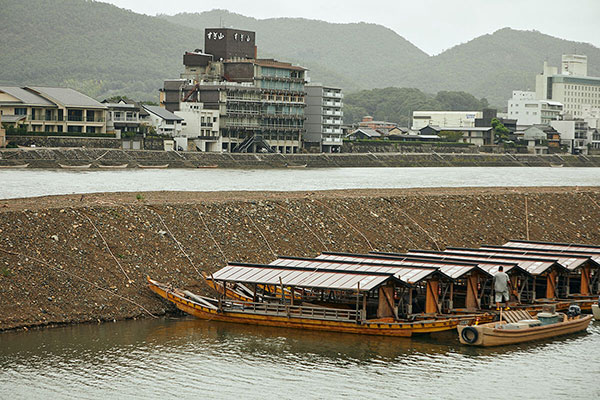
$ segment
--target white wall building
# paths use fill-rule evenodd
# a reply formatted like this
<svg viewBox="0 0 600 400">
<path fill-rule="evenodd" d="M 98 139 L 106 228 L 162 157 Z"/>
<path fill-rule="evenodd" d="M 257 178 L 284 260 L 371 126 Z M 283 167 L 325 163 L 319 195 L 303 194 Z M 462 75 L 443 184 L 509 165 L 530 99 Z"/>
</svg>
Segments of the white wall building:
<svg viewBox="0 0 600 400">
<path fill-rule="evenodd" d="M 513 91 L 513 96 L 508 101 L 508 118 L 517 120 L 517 126 L 529 126 L 542 124 L 549 125 L 550 121 L 559 119 L 563 111 L 563 104 L 552 100 L 536 100 L 536 92 L 522 91 Z"/>
<path fill-rule="evenodd" d="M 577 154 L 587 154 L 588 152 L 587 144 L 592 141 L 593 129 L 591 131 L 586 121 L 580 120 L 569 120 L 567 121 L 551 121 L 550 125 L 557 131 L 560 132 L 561 144 L 569 146 L 570 152 Z"/>
<path fill-rule="evenodd" d="M 429 125 L 437 126 L 461 128 L 462 127 L 475 127 L 475 119 L 483 117 L 483 113 L 479 111 L 413 111 L 412 130 L 419 130 Z"/>
<path fill-rule="evenodd" d="M 585 118 L 584 109 L 586 106 L 595 107 L 600 107 L 600 78 L 587 76 L 587 57 L 583 55 L 562 55 L 562 69 L 560 75 L 557 68 L 550 66 L 544 61 L 543 73 L 536 76 L 536 97 L 540 100 L 552 100 L 564 104 L 564 113 L 569 115 L 574 118 Z"/>
<path fill-rule="evenodd" d="M 203 103 L 193 102 L 180 102 L 180 111 L 175 111 L 175 114 L 183 119 L 181 132 L 179 136 L 174 138 L 177 144 L 177 148 L 193 151 L 197 150 L 205 152 L 222 152 L 222 138 L 219 132 L 220 123 L 219 118 L 220 110 L 211 110 L 203 108 Z"/>
<path fill-rule="evenodd" d="M 143 108 L 148 114 L 144 122 L 150 123 L 155 129 L 157 134 L 160 135 L 174 137 L 181 134 L 183 118 L 178 116 L 159 106 L 142 105 Z"/>
</svg>

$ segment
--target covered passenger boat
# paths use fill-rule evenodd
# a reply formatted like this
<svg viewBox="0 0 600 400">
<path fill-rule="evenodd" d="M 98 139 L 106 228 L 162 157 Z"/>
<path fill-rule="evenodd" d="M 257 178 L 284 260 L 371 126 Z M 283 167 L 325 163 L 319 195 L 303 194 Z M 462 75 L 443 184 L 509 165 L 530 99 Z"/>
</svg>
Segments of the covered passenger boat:
<svg viewBox="0 0 600 400">
<path fill-rule="evenodd" d="M 397 291 L 409 285 L 397 277 L 398 269 L 394 268 L 386 271 L 377 271 L 368 267 L 361 269 L 348 267 L 341 269 L 335 266 L 323 267 L 292 265 L 271 265 L 230 263 L 210 276 L 214 284 L 224 287 L 232 283 L 241 284 L 252 292 L 252 301 L 235 300 L 222 295 L 218 298 L 209 298 L 171 287 L 148 278 L 148 283 L 151 290 L 176 305 L 180 310 L 202 319 L 258 325 L 375 335 L 409 337 L 414 334 L 429 333 L 454 329 L 460 321 L 471 323 L 477 319 L 476 315 L 467 316 L 409 320 L 398 318 Z M 435 269 L 426 270 L 426 274 L 439 274 Z M 286 291 L 294 294 L 286 297 Z"/>
</svg>

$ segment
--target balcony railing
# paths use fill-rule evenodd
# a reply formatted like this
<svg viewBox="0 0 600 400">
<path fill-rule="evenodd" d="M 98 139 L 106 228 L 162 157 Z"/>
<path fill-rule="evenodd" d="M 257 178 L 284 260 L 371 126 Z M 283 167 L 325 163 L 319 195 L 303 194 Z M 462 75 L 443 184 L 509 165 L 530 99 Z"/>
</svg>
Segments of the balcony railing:
<svg viewBox="0 0 600 400">
<path fill-rule="evenodd" d="M 27 121 L 44 122 L 44 121 L 53 122 L 104 122 L 105 118 L 101 117 L 95 118 L 90 118 L 79 116 L 69 116 L 60 118 L 56 117 L 38 116 L 27 115 L 26 118 Z"/>
</svg>

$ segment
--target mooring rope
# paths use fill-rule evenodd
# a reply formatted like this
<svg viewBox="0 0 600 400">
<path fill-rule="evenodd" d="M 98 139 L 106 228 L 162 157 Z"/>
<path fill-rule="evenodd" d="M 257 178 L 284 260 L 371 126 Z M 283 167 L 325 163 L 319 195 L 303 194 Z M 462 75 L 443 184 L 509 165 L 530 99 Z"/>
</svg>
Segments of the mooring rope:
<svg viewBox="0 0 600 400">
<path fill-rule="evenodd" d="M 262 237 L 265 242 L 267 245 L 267 246 L 275 258 L 277 258 L 277 254 L 275 252 L 272 248 L 269 242 L 263 233 L 253 219 L 245 209 L 244 212 L 248 218 Z"/>
<path fill-rule="evenodd" d="M 53 266 L 49 263 L 35 257 L 30 256 L 0 248 L 0 251 L 4 253 L 16 256 L 27 258 L 40 263 L 57 272 L 63 273 L 67 275 L 71 276 L 92 286 L 98 289 L 106 292 L 113 296 L 117 297 L 130 303 L 135 305 L 141 309 L 154 318 L 159 318 L 153 314 L 140 304 L 128 298 L 117 293 L 115 293 L 108 289 L 102 287 L 88 280 L 73 273 L 57 268 Z"/>
<path fill-rule="evenodd" d="M 397 209 L 408 219 L 413 223 L 426 234 L 435 245 L 438 251 L 442 251 L 441 250 L 436 240 L 420 225 L 417 221 L 412 218 L 399 206 L 393 203 L 390 199 L 384 198 L 385 200 L 391 204 Z"/>
<path fill-rule="evenodd" d="M 205 221 L 203 217 L 201 212 L 196 208 L 195 208 L 197 212 L 199 217 L 210 237 L 214 243 L 221 254 L 225 263 L 229 262 L 228 261 L 221 247 L 216 240 Z"/>
<path fill-rule="evenodd" d="M 122 265 L 111 250 L 106 240 L 102 234 L 96 226 L 91 219 L 86 213 L 72 209 L 75 213 L 80 214 L 86 217 L 86 218 L 90 223 L 98 234 L 104 243 L 105 246 L 109 253 L 115 261 L 127 279 L 129 285 L 130 284 L 134 282 L 129 276 L 126 272 Z"/>
<path fill-rule="evenodd" d="M 369 246 L 371 250 L 375 250 L 371 243 L 363 233 L 357 228 L 353 225 L 341 214 L 337 212 L 320 201 L 316 199 L 311 199 L 314 201 L 320 204 L 327 209 L 331 211 L 335 214 L 340 217 L 354 230 L 366 241 Z"/>
<path fill-rule="evenodd" d="M 289 214 L 293 217 L 300 221 L 318 241 L 322 244 L 326 251 L 329 251 L 328 246 L 321 239 L 310 227 L 310 226 L 299 217 L 297 216 L 289 210 L 288 210 L 282 206 L 276 203 L 274 203 L 275 206 L 280 208 L 281 209 L 285 212 Z"/>
<path fill-rule="evenodd" d="M 186 253 L 181 244 L 175 237 L 169 228 L 160 214 L 147 205 L 146 207 L 156 215 L 159 219 L 166 230 L 177 245 L 182 253 L 188 260 L 199 276 L 203 277 L 203 276 L 187 253 Z"/>
</svg>

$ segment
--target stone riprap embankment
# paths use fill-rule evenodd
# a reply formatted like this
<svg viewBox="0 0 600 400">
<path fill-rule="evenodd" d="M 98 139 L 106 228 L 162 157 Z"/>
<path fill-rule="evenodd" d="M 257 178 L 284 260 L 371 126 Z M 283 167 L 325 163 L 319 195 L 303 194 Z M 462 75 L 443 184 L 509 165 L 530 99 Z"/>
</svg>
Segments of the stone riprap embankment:
<svg viewBox="0 0 600 400">
<path fill-rule="evenodd" d="M 398 190 L 370 190 L 278 193 L 248 192 L 188 193 L 154 192 L 140 195 L 125 193 L 62 196 L 0 201 L 0 330 L 68 323 L 114 320 L 164 314 L 172 308 L 145 287 L 146 276 L 209 294 L 200 277 L 200 271 L 214 271 L 224 266 L 226 261 L 264 263 L 272 261 L 277 254 L 312 257 L 325 250 L 346 252 L 401 251 L 412 248 L 435 249 L 450 246 L 478 246 L 482 244 L 501 244 L 512 238 L 526 238 L 528 221 L 530 239 L 539 240 L 600 244 L 600 192 L 599 188 L 482 188 Z"/>
<path fill-rule="evenodd" d="M 469 166 L 473 167 L 514 166 L 522 167 L 527 166 L 543 167 L 554 166 L 577 167 L 600 167 L 600 156 L 484 154 L 440 153 L 372 153 L 310 154 L 237 154 L 164 151 L 70 148 L 31 148 L 29 149 L 10 149 L 0 150 L 0 167 L 22 166 L 26 165 L 30 168 L 61 168 L 61 166 L 78 166 L 91 164 L 90 168 L 96 168 L 120 166 L 130 168 L 159 166 L 171 168 L 190 168 L 207 167 L 230 168 L 272 168 L 303 167 L 316 168 L 339 167 L 452 167 Z"/>
</svg>

